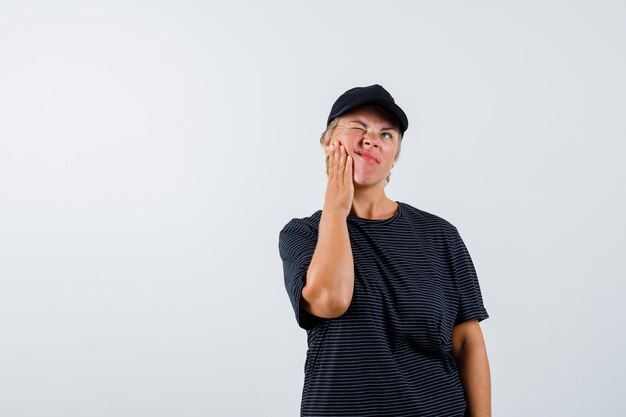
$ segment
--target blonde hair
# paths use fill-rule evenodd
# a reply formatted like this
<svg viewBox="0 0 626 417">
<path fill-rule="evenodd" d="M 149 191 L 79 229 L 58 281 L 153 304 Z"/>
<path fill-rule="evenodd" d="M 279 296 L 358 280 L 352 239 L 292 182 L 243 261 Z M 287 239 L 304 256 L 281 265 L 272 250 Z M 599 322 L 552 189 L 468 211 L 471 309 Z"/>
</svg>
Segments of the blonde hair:
<svg viewBox="0 0 626 417">
<path fill-rule="evenodd" d="M 320 145 L 323 147 L 330 143 L 330 140 L 335 129 L 337 127 L 340 120 L 341 116 L 339 116 L 332 120 L 332 121 L 327 127 L 325 131 L 321 134 L 320 141 Z M 399 132 L 398 139 L 398 147 L 397 152 L 394 158 L 394 164 L 399 158 L 400 154 L 403 135 L 402 132 Z M 326 174 L 328 177 L 329 172 L 328 170 L 329 158 L 328 154 L 325 158 Z M 382 111 L 386 114 L 390 114 L 387 110 L 379 106 L 373 105 L 370 107 L 374 107 Z M 385 179 L 384 186 L 385 186 L 389 183 L 391 175 L 390 171 Z"/>
</svg>

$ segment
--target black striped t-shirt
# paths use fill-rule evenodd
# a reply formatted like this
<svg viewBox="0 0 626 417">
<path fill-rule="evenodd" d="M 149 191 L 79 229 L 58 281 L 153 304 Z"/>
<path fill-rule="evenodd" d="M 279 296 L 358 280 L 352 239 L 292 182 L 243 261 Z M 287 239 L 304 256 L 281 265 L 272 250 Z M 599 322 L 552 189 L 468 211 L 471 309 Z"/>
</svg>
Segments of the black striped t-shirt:
<svg viewBox="0 0 626 417">
<path fill-rule="evenodd" d="M 299 326 L 307 331 L 308 346 L 304 367 L 304 381 L 301 403 L 301 416 L 402 417 L 463 417 L 466 412 L 466 401 L 457 366 L 451 354 L 451 334 L 453 326 L 472 319 L 481 321 L 489 317 L 483 303 L 479 282 L 469 253 L 455 226 L 443 218 L 398 201 L 398 209 L 392 217 L 382 220 L 372 220 L 349 215 L 347 221 L 355 273 L 353 296 L 348 310 L 341 317 L 326 319 L 315 316 L 300 307 L 301 293 L 317 242 L 321 209 L 308 217 L 291 219 L 280 232 L 278 246 L 283 265 L 285 286 Z"/>
</svg>

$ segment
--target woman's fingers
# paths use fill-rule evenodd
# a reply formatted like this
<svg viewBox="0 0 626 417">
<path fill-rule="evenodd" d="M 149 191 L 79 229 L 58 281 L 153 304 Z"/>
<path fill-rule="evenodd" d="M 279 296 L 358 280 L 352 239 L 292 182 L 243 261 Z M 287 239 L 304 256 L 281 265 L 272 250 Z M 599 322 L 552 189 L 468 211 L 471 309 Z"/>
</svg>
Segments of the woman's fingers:
<svg viewBox="0 0 626 417">
<path fill-rule="evenodd" d="M 346 181 L 352 181 L 353 158 L 348 153 L 344 145 L 339 141 L 332 141 L 327 146 L 327 154 L 329 157 L 329 177 L 341 179 L 340 180 L 342 184 L 346 184 Z"/>
<path fill-rule="evenodd" d="M 347 151 L 344 148 L 344 154 L 342 157 L 342 169 L 340 172 L 342 173 L 343 181 L 344 185 L 348 187 L 352 185 L 351 162 L 351 158 Z"/>
<path fill-rule="evenodd" d="M 353 179 L 352 171 L 353 165 L 353 160 L 351 156 L 347 154 L 346 161 L 346 167 L 344 173 L 344 179 L 347 183 L 351 184 Z"/>
<path fill-rule="evenodd" d="M 340 149 L 339 156 L 339 164 L 338 162 L 339 173 L 343 173 L 344 172 L 345 164 L 345 148 L 340 143 L 339 148 Z"/>
<path fill-rule="evenodd" d="M 339 143 L 337 142 L 336 141 L 333 145 L 332 153 L 333 161 L 333 165 L 331 165 L 335 168 L 338 166 L 340 157 L 340 152 Z"/>
<path fill-rule="evenodd" d="M 335 153 L 333 145 L 330 145 L 328 152 L 329 160 L 329 177 L 332 178 L 334 177 L 334 173 L 335 171 L 334 167 L 335 163 Z"/>
<path fill-rule="evenodd" d="M 329 142 L 329 143 L 325 145 L 325 154 L 329 157 L 334 150 L 334 144 L 331 142 Z"/>
<path fill-rule="evenodd" d="M 329 167 L 327 188 L 325 198 L 325 207 L 335 208 L 348 215 L 351 207 L 354 192 L 352 174 L 352 158 L 350 158 L 346 149 L 339 141 L 334 141 L 332 151 L 329 146 L 328 168 Z"/>
</svg>

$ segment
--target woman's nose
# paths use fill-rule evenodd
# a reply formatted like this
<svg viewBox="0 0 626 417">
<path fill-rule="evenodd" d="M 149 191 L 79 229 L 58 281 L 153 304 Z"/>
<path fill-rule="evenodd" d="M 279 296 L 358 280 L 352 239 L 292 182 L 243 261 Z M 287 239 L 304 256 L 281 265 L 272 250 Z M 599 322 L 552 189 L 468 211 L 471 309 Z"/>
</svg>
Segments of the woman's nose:
<svg viewBox="0 0 626 417">
<path fill-rule="evenodd" d="M 377 139 L 375 134 L 371 132 L 366 132 L 364 136 L 364 140 L 372 145 L 377 144 Z"/>
</svg>

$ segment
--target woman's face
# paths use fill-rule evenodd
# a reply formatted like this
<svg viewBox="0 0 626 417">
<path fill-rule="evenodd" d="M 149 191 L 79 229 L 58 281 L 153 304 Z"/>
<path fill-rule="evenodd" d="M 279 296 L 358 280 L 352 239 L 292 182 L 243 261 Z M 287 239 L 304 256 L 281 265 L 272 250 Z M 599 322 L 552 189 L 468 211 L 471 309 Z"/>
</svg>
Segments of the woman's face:
<svg viewBox="0 0 626 417">
<path fill-rule="evenodd" d="M 399 132 L 396 123 L 385 114 L 375 107 L 362 107 L 341 116 L 339 122 L 332 135 L 331 140 L 325 147 L 327 156 L 330 151 L 328 146 L 336 141 L 343 145 L 348 153 L 353 159 L 353 175 L 355 183 L 361 185 L 375 185 L 384 181 L 394 164 L 394 160 L 398 149 Z"/>
</svg>

